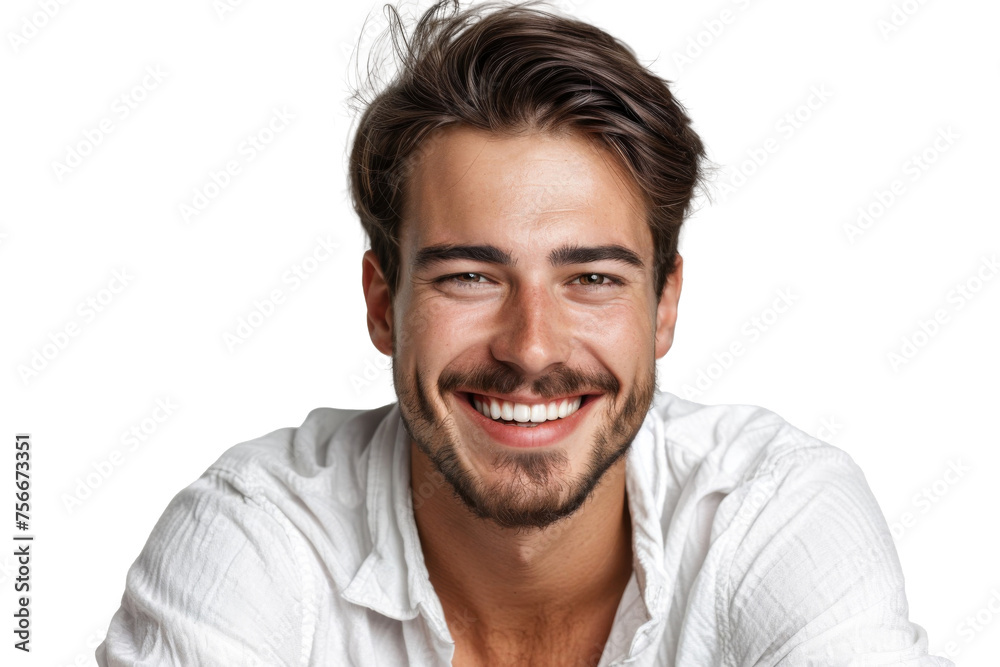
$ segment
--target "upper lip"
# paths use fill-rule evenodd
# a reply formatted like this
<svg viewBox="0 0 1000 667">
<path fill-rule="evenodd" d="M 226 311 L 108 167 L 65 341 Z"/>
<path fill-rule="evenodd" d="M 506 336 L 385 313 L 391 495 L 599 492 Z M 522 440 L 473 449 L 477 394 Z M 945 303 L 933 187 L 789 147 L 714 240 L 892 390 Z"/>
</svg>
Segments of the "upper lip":
<svg viewBox="0 0 1000 667">
<path fill-rule="evenodd" d="M 558 402 L 565 399 L 573 399 L 579 396 L 587 396 L 588 392 L 575 393 L 552 397 L 547 397 L 533 396 L 529 394 L 520 393 L 516 394 L 502 394 L 487 393 L 471 390 L 460 390 L 467 394 L 495 399 L 499 401 L 508 401 L 514 403 L 526 404 L 530 405 L 535 404 L 547 404 L 553 402 Z"/>
</svg>

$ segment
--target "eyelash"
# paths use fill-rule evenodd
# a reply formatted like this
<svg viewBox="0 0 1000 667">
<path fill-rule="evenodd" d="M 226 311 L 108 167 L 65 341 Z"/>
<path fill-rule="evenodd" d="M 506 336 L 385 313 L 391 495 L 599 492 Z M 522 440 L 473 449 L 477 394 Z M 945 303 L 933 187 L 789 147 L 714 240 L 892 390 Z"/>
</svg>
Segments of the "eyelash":
<svg viewBox="0 0 1000 667">
<path fill-rule="evenodd" d="M 606 283 L 587 285 L 582 284 L 579 286 L 590 289 L 605 289 L 611 287 L 623 286 L 624 282 L 607 274 L 595 273 L 579 274 L 574 280 L 575 281 L 583 277 L 598 276 L 605 279 Z M 449 283 L 457 285 L 461 285 L 465 288 L 469 288 L 476 289 L 470 286 L 484 284 L 481 282 L 468 282 L 459 280 L 460 277 L 471 276 L 485 277 L 481 274 L 476 272 L 464 272 L 456 274 L 451 274 L 437 279 L 435 283 Z"/>
</svg>

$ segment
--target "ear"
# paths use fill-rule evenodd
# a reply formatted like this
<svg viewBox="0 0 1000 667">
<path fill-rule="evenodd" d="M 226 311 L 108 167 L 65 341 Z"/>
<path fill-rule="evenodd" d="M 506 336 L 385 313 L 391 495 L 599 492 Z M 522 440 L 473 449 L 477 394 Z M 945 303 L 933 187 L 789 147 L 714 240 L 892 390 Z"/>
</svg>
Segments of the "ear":
<svg viewBox="0 0 1000 667">
<path fill-rule="evenodd" d="M 665 355 L 672 345 L 674 332 L 677 316 L 677 310 L 683 279 L 683 258 L 677 253 L 674 270 L 667 278 L 657 306 L 656 317 L 655 350 L 655 356 L 658 360 Z"/>
<path fill-rule="evenodd" d="M 393 317 L 392 304 L 387 283 L 379 263 L 373 251 L 367 250 L 363 256 L 362 282 L 367 309 L 367 323 L 372 342 L 379 351 L 388 356 L 392 356 L 392 329 Z"/>
</svg>

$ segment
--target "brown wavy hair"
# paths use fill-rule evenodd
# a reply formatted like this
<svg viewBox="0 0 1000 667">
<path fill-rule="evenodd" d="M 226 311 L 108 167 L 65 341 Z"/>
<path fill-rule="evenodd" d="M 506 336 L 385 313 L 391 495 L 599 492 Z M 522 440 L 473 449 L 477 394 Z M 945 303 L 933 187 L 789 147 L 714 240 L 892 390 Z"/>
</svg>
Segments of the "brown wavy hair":
<svg viewBox="0 0 1000 667">
<path fill-rule="evenodd" d="M 351 98 L 361 113 L 349 157 L 349 184 L 352 202 L 383 271 L 391 294 L 398 288 L 400 223 L 407 177 L 420 163 L 422 149 L 431 135 L 461 124 L 503 135 L 518 135 L 528 132 L 577 133 L 608 150 L 634 180 L 643 197 L 654 246 L 654 288 L 659 295 L 675 264 L 680 229 L 697 189 L 703 183 L 705 150 L 682 105 L 676 100 L 665 81 L 640 64 L 631 48 L 597 27 L 537 7 L 541 2 L 510 4 L 492 1 L 462 9 L 459 0 L 441 0 L 425 12 L 409 36 L 394 6 L 385 6 L 393 48 L 397 73 L 385 86 L 373 82 L 379 73 L 368 59 L 367 88 L 382 87 L 369 101 L 360 87 Z"/>
</svg>

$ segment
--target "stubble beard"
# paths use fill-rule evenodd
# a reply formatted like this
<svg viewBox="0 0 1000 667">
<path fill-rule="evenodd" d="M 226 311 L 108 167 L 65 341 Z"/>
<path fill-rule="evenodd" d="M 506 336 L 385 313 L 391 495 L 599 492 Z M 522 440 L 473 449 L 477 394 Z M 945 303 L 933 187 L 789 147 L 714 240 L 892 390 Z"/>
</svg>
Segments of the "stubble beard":
<svg viewBox="0 0 1000 667">
<path fill-rule="evenodd" d="M 569 461 L 566 451 L 511 451 L 489 442 L 483 432 L 483 441 L 465 444 L 492 453 L 492 469 L 504 479 L 488 483 L 478 478 L 458 456 L 457 426 L 452 415 L 437 416 L 430 400 L 431 393 L 419 369 L 410 376 L 403 376 L 393 351 L 393 376 L 403 423 L 410 438 L 451 486 L 455 494 L 474 515 L 502 527 L 515 529 L 544 528 L 575 513 L 590 496 L 608 470 L 626 454 L 640 428 L 652 402 L 656 385 L 655 363 L 641 376 L 622 400 L 618 402 L 621 384 L 607 371 L 583 373 L 563 367 L 530 383 L 505 365 L 481 366 L 468 371 L 442 373 L 438 380 L 438 396 L 448 396 L 455 387 L 471 388 L 485 394 L 508 394 L 526 386 L 542 397 L 571 394 L 580 389 L 600 389 L 607 405 L 601 425 L 594 435 L 589 463 L 581 474 L 566 478 Z"/>
</svg>

